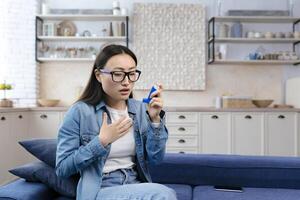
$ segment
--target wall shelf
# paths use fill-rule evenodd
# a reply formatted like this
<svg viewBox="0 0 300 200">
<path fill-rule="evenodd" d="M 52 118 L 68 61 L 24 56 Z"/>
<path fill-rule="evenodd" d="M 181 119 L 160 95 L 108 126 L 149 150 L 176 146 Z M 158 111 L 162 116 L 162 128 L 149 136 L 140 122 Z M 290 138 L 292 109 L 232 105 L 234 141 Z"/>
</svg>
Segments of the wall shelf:
<svg viewBox="0 0 300 200">
<path fill-rule="evenodd" d="M 53 15 L 37 15 L 38 18 L 44 20 L 58 20 L 56 21 L 64 20 L 83 21 L 120 21 L 124 20 L 125 21 L 128 16 L 110 15 L 57 15 L 51 14 Z"/>
<path fill-rule="evenodd" d="M 298 23 L 300 19 L 298 17 L 294 17 L 276 16 L 225 16 L 223 17 L 213 17 L 216 23 L 217 22 L 236 22 L 253 23 Z"/>
<path fill-rule="evenodd" d="M 215 38 L 215 42 L 224 43 L 291 43 L 300 42 L 300 38 L 265 38 Z M 211 41 L 214 39 L 212 38 L 210 38 L 209 41 Z"/>
<path fill-rule="evenodd" d="M 124 36 L 115 36 L 99 37 L 100 36 L 94 37 L 85 37 L 79 36 L 81 37 L 71 36 L 38 36 L 37 38 L 41 40 L 48 41 L 126 41 L 126 37 Z"/>
<path fill-rule="evenodd" d="M 37 59 L 41 62 L 72 62 L 76 61 L 83 62 L 92 62 L 96 60 L 93 58 L 44 58 L 40 57 Z"/>
<path fill-rule="evenodd" d="M 216 23 L 221 23 L 225 22 L 230 23 L 280 23 L 278 24 L 284 23 L 288 23 L 292 24 L 292 31 L 295 32 L 297 26 L 300 22 L 300 18 L 296 17 L 284 17 L 279 16 L 273 17 L 274 16 L 269 17 L 269 16 L 265 17 L 253 16 L 225 16 L 223 17 L 212 17 L 208 22 L 208 38 L 207 42 L 208 48 L 208 64 L 253 64 L 257 65 L 264 64 L 287 64 L 298 65 L 300 64 L 299 60 L 238 60 L 230 60 L 232 59 L 224 60 L 215 60 L 215 44 L 218 43 L 238 44 L 236 43 L 244 44 L 248 44 L 255 43 L 259 44 L 263 43 L 272 44 L 291 44 L 293 53 L 297 52 L 296 51 L 296 47 L 300 42 L 300 37 L 294 38 L 237 38 L 227 37 L 225 38 L 221 37 L 217 37 L 215 32 L 216 28 Z"/>
<path fill-rule="evenodd" d="M 129 44 L 129 33 L 128 29 L 129 21 L 129 17 L 121 15 L 90 15 L 86 14 L 74 15 L 70 14 L 66 15 L 66 14 L 62 15 L 53 14 L 49 15 L 37 15 L 36 18 L 36 62 L 55 62 L 53 61 L 61 62 L 68 61 L 66 62 L 77 61 L 95 61 L 91 58 L 80 58 L 78 55 L 78 58 L 52 58 L 50 57 L 44 58 L 38 53 L 39 49 L 39 44 L 45 45 L 43 42 L 48 42 L 50 45 L 50 42 L 93 42 L 96 49 L 100 48 L 99 46 L 101 42 L 107 42 L 111 43 L 116 42 L 122 42 L 126 43 L 127 48 Z M 74 22 L 79 21 L 83 21 L 97 23 L 98 26 L 102 22 L 113 22 L 117 21 L 125 23 L 125 34 L 116 34 L 121 36 L 98 36 L 102 34 L 97 33 L 97 36 L 91 36 L 87 37 L 81 36 L 48 36 L 42 35 L 42 28 L 44 23 L 48 22 L 56 24 L 59 22 L 64 20 L 68 20 Z M 109 27 L 106 28 L 109 29 Z"/>
<path fill-rule="evenodd" d="M 278 65 L 289 64 L 287 65 L 293 64 L 295 65 L 300 64 L 300 60 L 215 60 L 212 64 L 245 64 L 251 64 L 258 65 L 256 64 L 265 65 Z"/>
</svg>

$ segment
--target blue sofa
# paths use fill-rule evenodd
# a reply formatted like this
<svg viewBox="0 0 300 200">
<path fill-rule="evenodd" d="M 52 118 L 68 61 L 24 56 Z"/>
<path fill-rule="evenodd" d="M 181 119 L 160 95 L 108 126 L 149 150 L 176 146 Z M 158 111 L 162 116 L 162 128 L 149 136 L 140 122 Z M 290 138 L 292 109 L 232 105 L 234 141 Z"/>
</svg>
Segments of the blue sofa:
<svg viewBox="0 0 300 200">
<path fill-rule="evenodd" d="M 279 200 L 300 200 L 300 158 L 292 157 L 250 156 L 226 155 L 208 155 L 200 154 L 196 155 L 188 154 L 166 154 L 164 161 L 159 165 L 149 167 L 154 182 L 162 183 L 176 190 L 177 194 L 179 200 Z M 0 187 L 0 200 L 9 200 L 13 199 L 20 200 L 66 200 L 75 199 L 62 196 L 40 182 L 28 182 L 23 179 L 19 179 L 11 183 Z M 238 186 L 242 187 L 243 192 L 227 191 L 219 191 L 214 188 L 215 185 L 228 186 Z"/>
</svg>

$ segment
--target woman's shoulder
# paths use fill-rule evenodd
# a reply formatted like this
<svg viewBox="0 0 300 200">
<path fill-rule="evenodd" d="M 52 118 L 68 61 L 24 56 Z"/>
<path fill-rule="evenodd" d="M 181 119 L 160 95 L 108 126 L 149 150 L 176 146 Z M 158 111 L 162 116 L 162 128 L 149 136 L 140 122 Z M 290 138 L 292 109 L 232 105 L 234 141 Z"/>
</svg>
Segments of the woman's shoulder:
<svg viewBox="0 0 300 200">
<path fill-rule="evenodd" d="M 77 101 L 79 102 L 76 102 L 69 108 L 68 113 L 72 113 L 72 114 L 76 113 L 79 114 L 86 113 L 92 111 L 94 111 L 94 106 L 86 103 L 82 101 Z"/>
</svg>

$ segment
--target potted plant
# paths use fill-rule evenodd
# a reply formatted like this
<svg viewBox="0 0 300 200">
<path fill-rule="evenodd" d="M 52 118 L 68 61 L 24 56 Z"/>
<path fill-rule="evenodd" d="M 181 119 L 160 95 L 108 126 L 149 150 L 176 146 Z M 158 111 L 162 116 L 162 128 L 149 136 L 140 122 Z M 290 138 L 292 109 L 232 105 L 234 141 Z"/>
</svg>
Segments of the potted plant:
<svg viewBox="0 0 300 200">
<path fill-rule="evenodd" d="M 4 96 L 3 94 L 3 99 L 0 100 L 0 107 L 11 107 L 13 106 L 13 102 L 10 100 L 6 98 L 6 90 L 10 90 L 12 89 L 12 85 L 11 84 L 7 84 L 4 82 L 5 83 L 0 83 L 0 90 L 3 90 Z"/>
</svg>

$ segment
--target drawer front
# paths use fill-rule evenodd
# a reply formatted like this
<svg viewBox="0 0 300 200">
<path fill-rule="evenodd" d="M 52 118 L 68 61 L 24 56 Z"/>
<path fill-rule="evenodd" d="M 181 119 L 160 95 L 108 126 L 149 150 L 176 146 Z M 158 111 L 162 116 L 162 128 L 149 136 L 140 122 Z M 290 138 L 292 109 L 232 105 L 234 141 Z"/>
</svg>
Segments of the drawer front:
<svg viewBox="0 0 300 200">
<path fill-rule="evenodd" d="M 169 123 L 197 123 L 198 121 L 198 113 L 190 112 L 167 112 L 166 118 L 166 122 Z"/>
<path fill-rule="evenodd" d="M 198 137 L 196 136 L 170 136 L 167 142 L 167 147 L 180 147 L 178 148 L 185 147 L 195 147 L 195 149 L 198 145 Z"/>
<path fill-rule="evenodd" d="M 198 128 L 197 124 L 167 124 L 167 126 L 169 133 L 170 136 L 175 135 L 197 135 L 198 133 Z"/>
<path fill-rule="evenodd" d="M 166 152 L 169 153 L 173 153 L 188 154 L 197 154 L 198 152 L 196 148 L 167 148 Z"/>
</svg>

